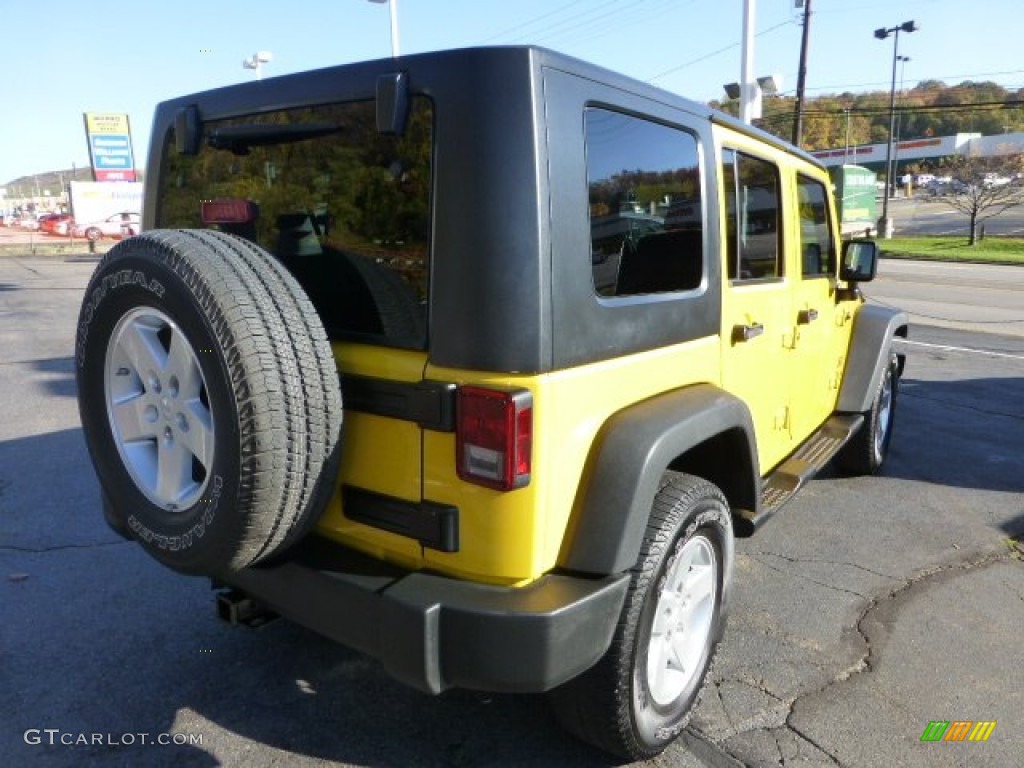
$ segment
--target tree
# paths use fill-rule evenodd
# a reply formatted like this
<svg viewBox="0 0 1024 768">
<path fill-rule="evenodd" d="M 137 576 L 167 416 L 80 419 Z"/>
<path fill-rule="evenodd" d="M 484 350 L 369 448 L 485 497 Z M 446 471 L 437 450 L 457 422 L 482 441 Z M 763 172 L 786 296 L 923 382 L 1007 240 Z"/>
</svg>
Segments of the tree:
<svg viewBox="0 0 1024 768">
<path fill-rule="evenodd" d="M 949 193 L 941 199 L 951 207 L 969 217 L 969 246 L 977 243 L 979 225 L 1013 207 L 1024 203 L 1024 156 L 1018 154 L 990 156 L 965 155 L 950 159 L 940 171 L 952 178 L 948 186 Z"/>
</svg>

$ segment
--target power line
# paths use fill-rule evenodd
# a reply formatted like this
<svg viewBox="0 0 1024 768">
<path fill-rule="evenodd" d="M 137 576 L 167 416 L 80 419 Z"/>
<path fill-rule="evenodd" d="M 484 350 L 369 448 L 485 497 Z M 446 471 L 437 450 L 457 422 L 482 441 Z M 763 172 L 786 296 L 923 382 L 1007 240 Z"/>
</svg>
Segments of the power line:
<svg viewBox="0 0 1024 768">
<path fill-rule="evenodd" d="M 1024 107 L 1024 100 L 985 102 L 970 104 L 908 106 L 896 106 L 896 113 L 907 117 L 916 114 L 959 114 L 983 111 L 988 112 Z M 808 109 L 804 111 L 805 116 L 844 119 L 848 110 L 851 117 L 871 117 L 886 116 L 890 113 L 888 107 L 875 107 L 828 109 Z M 793 120 L 793 116 L 790 110 L 767 114 L 761 118 L 761 123 Z"/>
<path fill-rule="evenodd" d="M 631 9 L 642 4 L 646 0 L 637 0 L 627 5 L 622 5 L 621 0 L 609 0 L 609 2 L 594 7 L 590 14 L 590 18 L 574 20 L 578 23 L 568 24 L 562 23 L 563 29 L 555 29 L 542 32 L 534 38 L 534 42 L 542 42 L 562 38 L 566 35 L 578 34 L 582 30 L 589 28 L 611 17 L 620 16 L 625 13 L 629 13 Z M 614 4 L 619 4 L 614 9 L 599 15 L 594 15 L 600 10 Z"/>
<path fill-rule="evenodd" d="M 942 82 L 949 80 L 962 79 L 962 83 L 948 88 L 958 88 L 965 87 L 963 83 L 968 82 L 979 84 L 986 81 L 975 81 L 970 78 L 989 77 L 1022 74 L 1024 69 L 1009 70 L 952 75 L 941 75 L 925 79 Z M 854 88 L 862 88 L 874 86 L 888 86 L 888 81 L 877 81 L 873 82 L 838 84 L 812 87 L 807 90 L 820 91 L 829 91 L 846 90 Z M 1009 89 L 1013 86 L 1000 86 Z"/>
<path fill-rule="evenodd" d="M 493 41 L 506 35 L 532 25 L 538 22 L 558 14 L 571 7 L 580 4 L 584 0 L 574 0 L 554 10 L 505 30 L 501 32 L 479 41 L 480 45 L 481 44 Z"/>
<path fill-rule="evenodd" d="M 986 111 L 995 111 L 999 109 L 1012 109 L 1024 106 L 1024 100 L 1009 100 L 1005 101 L 993 101 L 968 104 L 904 106 L 897 105 L 896 109 L 897 113 L 905 115 L 920 113 L 960 113 L 978 111 L 980 107 Z M 847 111 L 852 116 L 871 116 L 886 115 L 890 112 L 888 107 L 857 107 L 833 109 L 811 108 L 804 110 L 805 115 L 818 116 L 845 117 Z M 792 113 L 787 106 L 787 111 L 780 111 L 767 115 L 762 119 L 792 118 Z"/>
<path fill-rule="evenodd" d="M 716 50 L 680 65 L 673 67 L 648 78 L 646 82 L 652 82 L 668 75 L 676 72 L 703 61 L 740 46 L 740 42 L 736 42 Z M 764 30 L 756 34 L 755 37 L 760 37 L 780 28 L 794 23 L 790 18 Z"/>
<path fill-rule="evenodd" d="M 620 13 L 609 14 L 612 18 L 604 20 L 594 19 L 588 28 L 581 24 L 576 30 L 567 30 L 563 33 L 558 33 L 554 37 L 561 40 L 563 45 L 583 37 L 589 42 L 613 34 L 620 34 L 624 30 L 647 22 L 656 17 L 664 21 L 664 14 L 670 10 L 677 12 L 683 7 L 675 0 L 662 0 L 661 4 L 655 4 L 641 8 L 624 19 L 619 18 Z M 697 0 L 689 0 L 691 4 Z"/>
</svg>

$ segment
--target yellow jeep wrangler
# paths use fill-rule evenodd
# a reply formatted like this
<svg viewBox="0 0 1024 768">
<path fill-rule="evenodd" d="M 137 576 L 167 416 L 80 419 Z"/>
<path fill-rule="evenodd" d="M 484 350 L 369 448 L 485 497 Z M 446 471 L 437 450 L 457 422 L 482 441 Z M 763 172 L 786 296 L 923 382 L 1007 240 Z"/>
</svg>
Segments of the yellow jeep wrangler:
<svg viewBox="0 0 1024 768">
<path fill-rule="evenodd" d="M 874 277 L 877 250 L 871 241 L 841 243 L 828 175 L 809 155 L 702 105 L 537 47 L 433 53 L 319 70 L 199 93 L 159 104 L 153 126 L 142 233 L 117 245 L 100 261 L 82 303 L 76 346 L 80 414 L 110 525 L 170 568 L 215 579 L 221 615 L 234 623 L 254 623 L 273 611 L 378 659 L 395 678 L 434 694 L 453 686 L 505 692 L 550 692 L 558 718 L 583 739 L 629 759 L 655 755 L 679 734 L 698 695 L 724 627 L 735 537 L 749 535 L 833 457 L 849 472 L 875 473 L 887 456 L 901 361 L 892 351 L 893 337 L 908 332 L 904 313 L 865 304 L 856 284 Z"/>
</svg>

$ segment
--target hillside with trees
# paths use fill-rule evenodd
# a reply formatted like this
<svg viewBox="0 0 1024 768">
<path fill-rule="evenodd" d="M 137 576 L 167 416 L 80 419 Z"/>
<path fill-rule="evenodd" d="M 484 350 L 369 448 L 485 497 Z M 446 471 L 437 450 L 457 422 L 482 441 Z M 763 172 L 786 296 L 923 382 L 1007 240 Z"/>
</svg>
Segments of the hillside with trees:
<svg viewBox="0 0 1024 768">
<path fill-rule="evenodd" d="M 1024 130 L 1024 89 L 1008 89 L 996 83 L 967 81 L 951 86 L 937 80 L 924 80 L 911 88 L 896 92 L 897 135 L 902 140 L 968 133 L 991 135 Z M 889 90 L 858 93 L 827 94 L 805 99 L 803 149 L 814 150 L 886 142 L 889 132 Z M 795 98 L 791 96 L 768 96 L 764 98 L 763 117 L 754 123 L 787 141 L 791 140 L 795 113 Z M 710 104 L 734 115 L 738 112 L 738 100 L 729 100 Z"/>
</svg>

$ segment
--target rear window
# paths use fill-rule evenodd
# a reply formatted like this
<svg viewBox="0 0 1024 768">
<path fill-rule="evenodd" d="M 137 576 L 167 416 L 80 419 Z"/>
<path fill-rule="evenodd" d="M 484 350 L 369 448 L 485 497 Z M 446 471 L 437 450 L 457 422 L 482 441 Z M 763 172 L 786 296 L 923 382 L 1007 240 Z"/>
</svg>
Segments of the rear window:
<svg viewBox="0 0 1024 768">
<path fill-rule="evenodd" d="M 158 228 L 203 228 L 201 212 L 204 200 L 247 200 L 251 221 L 210 226 L 247 238 L 274 254 L 295 276 L 308 293 L 331 336 L 407 348 L 424 348 L 426 341 L 426 309 L 428 297 L 432 131 L 432 105 L 427 97 L 412 97 L 407 130 L 400 137 L 378 134 L 373 100 L 275 111 L 225 120 L 204 122 L 202 147 L 196 156 L 176 154 L 173 129 L 164 148 L 156 216 Z"/>
</svg>

